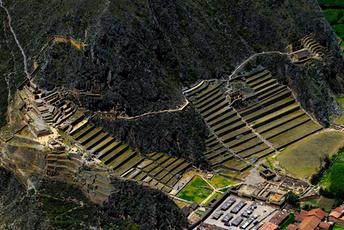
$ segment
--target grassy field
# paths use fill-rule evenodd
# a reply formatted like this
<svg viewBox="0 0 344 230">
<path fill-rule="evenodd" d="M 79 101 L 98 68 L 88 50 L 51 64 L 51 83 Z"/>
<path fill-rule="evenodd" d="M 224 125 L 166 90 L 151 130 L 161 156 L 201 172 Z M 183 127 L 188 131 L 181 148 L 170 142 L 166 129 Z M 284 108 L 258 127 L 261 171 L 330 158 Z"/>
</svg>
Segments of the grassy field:
<svg viewBox="0 0 344 230">
<path fill-rule="evenodd" d="M 320 5 L 329 6 L 337 6 L 344 7 L 344 2 L 341 0 L 318 0 L 318 1 Z"/>
<path fill-rule="evenodd" d="M 332 208 L 335 203 L 335 200 L 333 199 L 326 198 L 322 196 L 319 198 L 310 198 L 301 202 L 301 206 L 304 207 L 307 205 L 313 208 L 320 208 L 328 212 L 330 212 Z"/>
<path fill-rule="evenodd" d="M 344 175 L 344 150 L 342 150 L 335 159 L 332 165 L 329 169 L 325 174 L 321 180 L 320 183 L 321 188 L 322 188 L 327 191 L 339 198 L 344 198 L 344 177 L 341 175 Z"/>
<path fill-rule="evenodd" d="M 344 124 L 344 97 L 337 97 L 336 100 L 339 105 L 341 109 L 342 115 L 339 117 L 335 119 L 335 123 L 340 124 Z"/>
<path fill-rule="evenodd" d="M 216 188 L 221 188 L 226 187 L 230 185 L 234 185 L 236 183 L 232 181 L 219 175 L 215 175 L 209 182 Z"/>
<path fill-rule="evenodd" d="M 276 159 L 279 163 L 279 165 L 291 174 L 297 177 L 302 178 L 308 178 L 318 171 L 321 166 L 322 160 L 326 155 L 331 156 L 337 153 L 340 148 L 344 146 L 344 133 L 339 132 L 335 131 L 329 131 L 327 132 L 323 132 L 312 135 L 288 147 L 279 154 Z"/>
<path fill-rule="evenodd" d="M 335 227 L 334 225 L 333 230 L 344 230 L 344 226 L 338 225 L 340 224 L 335 224 Z"/>
<path fill-rule="evenodd" d="M 193 202 L 200 203 L 212 193 L 212 190 L 210 186 L 201 177 L 197 176 L 195 176 L 177 195 L 177 197 L 188 201 Z"/>
<path fill-rule="evenodd" d="M 344 39 L 344 1 L 342 0 L 318 0 L 319 3 L 323 10 L 325 17 L 331 25 L 333 29 L 339 38 Z M 344 43 L 341 43 L 340 46 L 344 47 Z"/>
<path fill-rule="evenodd" d="M 223 194 L 219 193 L 214 193 L 205 203 L 205 205 L 209 205 L 213 200 L 218 200 L 222 198 L 223 196 Z"/>
</svg>

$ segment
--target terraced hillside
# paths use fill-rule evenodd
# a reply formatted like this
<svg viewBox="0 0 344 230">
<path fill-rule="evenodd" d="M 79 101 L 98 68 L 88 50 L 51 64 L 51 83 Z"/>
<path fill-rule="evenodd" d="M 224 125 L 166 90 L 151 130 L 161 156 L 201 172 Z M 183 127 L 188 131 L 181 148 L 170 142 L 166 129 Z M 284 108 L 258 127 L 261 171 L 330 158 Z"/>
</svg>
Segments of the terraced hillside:
<svg viewBox="0 0 344 230">
<path fill-rule="evenodd" d="M 141 181 L 147 183 L 151 186 L 169 193 L 178 181 L 184 172 L 190 167 L 190 163 L 186 162 L 185 160 L 172 157 L 162 153 L 152 153 L 147 156 L 147 159 L 137 166 L 137 167 L 126 174 L 125 177 L 129 179 L 133 179 L 137 181 Z"/>
<path fill-rule="evenodd" d="M 211 131 L 211 134 L 206 142 L 207 150 L 205 154 L 212 166 L 220 166 L 237 171 L 243 171 L 258 160 L 295 142 L 322 129 L 320 125 L 315 122 L 302 110 L 289 89 L 285 86 L 280 84 L 273 78 L 267 69 L 261 69 L 242 76 L 242 79 L 254 94 L 250 96 L 251 104 L 247 99 L 246 104 L 226 95 L 224 81 L 205 81 L 191 90 L 185 92 L 185 94 L 199 113 L 200 113 Z"/>
<path fill-rule="evenodd" d="M 100 128 L 96 127 L 86 120 L 82 114 L 74 116 L 66 122 L 62 130 L 68 134 L 83 149 L 95 155 L 98 160 L 114 171 L 113 175 L 124 177 L 144 183 L 163 191 L 169 193 L 185 171 L 190 167 L 190 163 L 182 159 L 174 158 L 162 153 L 153 153 L 146 156 L 142 156 L 131 148 L 126 144 L 113 138 L 110 134 L 104 131 Z"/>
</svg>

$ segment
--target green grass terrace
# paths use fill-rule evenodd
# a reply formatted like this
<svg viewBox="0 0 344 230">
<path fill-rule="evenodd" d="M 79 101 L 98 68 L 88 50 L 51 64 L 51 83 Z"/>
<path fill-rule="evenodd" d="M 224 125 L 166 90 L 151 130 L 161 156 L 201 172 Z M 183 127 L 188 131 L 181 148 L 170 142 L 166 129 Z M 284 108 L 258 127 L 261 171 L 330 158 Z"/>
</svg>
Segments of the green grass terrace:
<svg viewBox="0 0 344 230">
<path fill-rule="evenodd" d="M 321 166 L 323 160 L 325 156 L 332 156 L 336 154 L 340 148 L 342 148 L 344 144 L 344 133 L 337 131 L 324 131 L 319 133 L 314 134 L 298 142 L 293 144 L 282 151 L 276 158 L 282 168 L 286 170 L 290 174 L 299 178 L 310 178 L 313 174 L 317 173 Z"/>
<path fill-rule="evenodd" d="M 198 176 L 195 176 L 177 195 L 177 197 L 191 202 L 201 203 L 204 200 L 211 194 L 213 190 L 212 189 L 205 180 Z"/>
</svg>

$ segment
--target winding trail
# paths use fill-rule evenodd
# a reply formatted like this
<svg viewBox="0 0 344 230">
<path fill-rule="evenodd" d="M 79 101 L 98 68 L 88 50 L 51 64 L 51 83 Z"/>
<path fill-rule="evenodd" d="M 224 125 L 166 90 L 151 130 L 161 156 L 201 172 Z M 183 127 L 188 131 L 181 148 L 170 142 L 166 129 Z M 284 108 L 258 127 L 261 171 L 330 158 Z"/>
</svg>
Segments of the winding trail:
<svg viewBox="0 0 344 230">
<path fill-rule="evenodd" d="M 116 120 L 133 120 L 142 118 L 147 116 L 160 114 L 165 113 L 169 113 L 178 112 L 183 110 L 189 105 L 189 101 L 185 98 L 186 102 L 185 103 L 182 107 L 175 109 L 171 109 L 156 111 L 149 112 L 136 116 L 130 117 L 120 116 L 115 114 L 111 112 L 104 112 L 100 111 L 95 113 L 95 116 L 99 116 L 101 118 L 112 118 Z M 228 78 L 227 83 L 227 88 L 230 81 L 234 79 L 236 74 L 240 71 L 241 71 L 244 66 L 250 61 L 259 56 L 272 54 L 285 55 L 287 56 L 293 53 L 285 53 L 278 51 L 265 51 L 263 52 L 254 54 L 249 57 L 238 66 L 232 73 Z M 184 95 L 196 88 L 200 87 L 203 83 L 208 81 L 219 80 L 217 79 L 211 79 L 207 80 L 203 80 L 199 83 L 193 87 L 182 92 Z M 266 140 L 262 140 L 266 143 L 270 146 L 276 151 L 271 144 L 272 143 L 268 143 Z M 262 139 L 264 138 L 258 137 Z M 236 154 L 231 153 L 234 155 Z"/>
<path fill-rule="evenodd" d="M 140 115 L 129 117 L 117 115 L 111 112 L 97 112 L 96 111 L 95 116 L 99 116 L 100 118 L 105 117 L 112 118 L 116 120 L 134 120 L 142 118 L 148 116 L 166 113 L 173 113 L 183 111 L 190 103 L 185 97 L 185 102 L 180 108 L 163 110 L 157 111 L 148 112 Z"/>
<path fill-rule="evenodd" d="M 28 71 L 27 61 L 27 57 L 23 48 L 20 43 L 14 30 L 12 26 L 12 19 L 10 14 L 7 8 L 4 6 L 3 1 L 4 0 L 0 0 L 0 8 L 2 8 L 5 12 L 7 16 L 8 24 L 9 27 L 15 41 L 23 57 L 23 60 L 24 72 L 27 78 L 30 79 L 30 75 Z"/>
<path fill-rule="evenodd" d="M 15 72 L 11 72 L 5 75 L 6 86 L 7 84 L 8 96 L 7 100 L 8 102 L 8 106 L 10 103 L 12 94 L 11 93 L 11 89 L 10 85 L 11 81 L 10 82 L 11 78 L 11 75 L 15 74 Z"/>
<path fill-rule="evenodd" d="M 245 67 L 246 64 L 257 57 L 260 56 L 275 54 L 281 55 L 283 56 L 287 56 L 293 53 L 284 53 L 280 51 L 262 51 L 264 52 L 254 54 L 249 57 L 238 66 L 237 67 L 228 78 L 228 82 L 234 79 L 236 74 L 241 71 L 243 67 Z"/>
</svg>

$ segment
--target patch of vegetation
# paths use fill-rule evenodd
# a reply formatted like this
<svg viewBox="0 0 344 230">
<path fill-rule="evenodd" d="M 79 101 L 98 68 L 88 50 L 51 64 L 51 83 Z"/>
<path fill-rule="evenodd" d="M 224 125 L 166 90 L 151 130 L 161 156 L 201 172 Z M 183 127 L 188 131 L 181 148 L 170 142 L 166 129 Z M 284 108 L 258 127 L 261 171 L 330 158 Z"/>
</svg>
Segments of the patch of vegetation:
<svg viewBox="0 0 344 230">
<path fill-rule="evenodd" d="M 310 198 L 302 201 L 301 204 L 302 209 L 309 210 L 315 208 L 319 208 L 324 210 L 328 212 L 330 212 L 335 203 L 335 201 L 334 199 L 330 199 L 322 196 L 319 198 Z"/>
<path fill-rule="evenodd" d="M 344 133 L 339 132 L 335 131 L 328 131 L 315 134 L 308 137 L 303 140 L 292 145 L 283 151 L 275 158 L 279 161 L 279 165 L 293 175 L 300 178 L 308 178 L 320 170 L 325 156 L 329 156 L 330 157 L 337 153 L 339 149 L 343 147 L 344 143 Z"/>
<path fill-rule="evenodd" d="M 74 186 L 64 183 L 48 180 L 43 180 L 41 184 L 37 187 L 37 194 L 33 190 L 27 191 L 12 174 L 5 170 L 0 168 L 0 213 L 1 218 L 0 225 L 0 229 L 25 229 L 29 230 L 62 229 L 104 229 L 108 230 L 127 229 L 185 229 L 187 225 L 186 219 L 183 215 L 180 210 L 167 196 L 161 192 L 144 186 L 140 186 L 133 182 L 122 181 L 114 179 L 113 184 L 115 188 L 114 194 L 110 196 L 109 201 L 101 206 L 92 203 Z"/>
<path fill-rule="evenodd" d="M 275 168 L 273 164 L 271 159 L 269 158 L 271 157 L 265 157 L 266 163 L 269 168 L 269 169 L 274 170 Z"/>
<path fill-rule="evenodd" d="M 223 188 L 225 189 L 221 189 L 220 191 L 225 193 L 231 188 Z"/>
<path fill-rule="evenodd" d="M 222 198 L 220 197 L 223 197 L 223 194 L 219 193 L 214 193 L 207 201 L 205 204 L 205 205 L 209 205 L 209 204 L 214 202 Z"/>
<path fill-rule="evenodd" d="M 286 202 L 291 205 L 297 206 L 299 205 L 299 201 L 300 197 L 294 193 L 292 192 L 288 192 L 286 195 Z"/>
<path fill-rule="evenodd" d="M 344 124 L 344 97 L 337 97 L 336 100 L 341 109 L 341 116 L 335 119 L 334 122 L 338 124 Z"/>
<path fill-rule="evenodd" d="M 334 31 L 340 39 L 344 40 L 344 2 L 341 0 L 318 0 L 319 3 L 324 10 L 324 15 L 327 20 L 331 25 Z M 343 48 L 343 42 L 341 41 L 339 45 Z"/>
<path fill-rule="evenodd" d="M 209 182 L 216 188 L 221 188 L 225 187 L 236 184 L 232 181 L 224 177 L 219 175 L 215 175 Z"/>
<path fill-rule="evenodd" d="M 341 150 L 338 155 L 338 156 L 333 159 L 333 161 L 332 165 L 323 177 L 320 182 L 321 189 L 321 193 L 325 195 L 325 196 L 332 197 L 337 199 L 344 200 L 344 177 L 340 175 L 344 175 L 344 150 Z"/>
<path fill-rule="evenodd" d="M 333 228 L 333 230 L 344 230 L 344 226 L 337 224 L 335 224 Z"/>
<path fill-rule="evenodd" d="M 326 18 L 331 25 L 335 25 L 339 22 L 338 21 L 342 20 L 343 16 L 344 18 L 343 10 L 339 9 L 325 9 L 324 12 Z"/>
<path fill-rule="evenodd" d="M 177 195 L 179 198 L 192 202 L 200 203 L 209 196 L 212 192 L 212 190 L 210 186 L 201 177 L 197 176 L 195 176 Z"/>
<path fill-rule="evenodd" d="M 318 0 L 319 4 L 322 6 L 331 6 L 344 7 L 344 2 L 341 0 Z"/>
<path fill-rule="evenodd" d="M 284 230 L 287 229 L 287 228 L 289 224 L 293 224 L 295 221 L 295 215 L 294 213 L 290 213 L 288 219 L 287 219 L 280 225 L 278 229 L 280 230 Z"/>
</svg>

